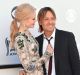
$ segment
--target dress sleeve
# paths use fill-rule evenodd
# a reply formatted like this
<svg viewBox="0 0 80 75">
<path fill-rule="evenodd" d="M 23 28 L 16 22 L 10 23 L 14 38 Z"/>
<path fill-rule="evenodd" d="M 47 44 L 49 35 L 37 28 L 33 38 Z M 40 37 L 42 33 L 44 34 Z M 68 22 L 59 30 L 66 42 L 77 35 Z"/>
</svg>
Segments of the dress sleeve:
<svg viewBox="0 0 80 75">
<path fill-rule="evenodd" d="M 32 72 L 35 68 L 35 64 L 33 63 L 32 62 L 30 59 L 28 51 L 28 44 L 26 43 L 27 41 L 24 36 L 17 36 L 15 40 L 15 48 L 19 57 L 20 61 L 23 66 L 25 71 L 28 72 Z"/>
<path fill-rule="evenodd" d="M 42 57 L 38 60 L 37 59 L 36 65 L 37 63 L 37 67 L 38 67 L 47 62 L 53 54 L 54 53 L 50 53 L 47 51 L 46 50 Z"/>
</svg>

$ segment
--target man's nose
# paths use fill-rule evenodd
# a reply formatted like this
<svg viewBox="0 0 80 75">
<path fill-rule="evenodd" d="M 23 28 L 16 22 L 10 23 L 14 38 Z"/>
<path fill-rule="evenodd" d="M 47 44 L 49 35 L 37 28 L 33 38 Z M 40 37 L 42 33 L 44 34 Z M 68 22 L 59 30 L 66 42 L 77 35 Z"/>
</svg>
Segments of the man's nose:
<svg viewBox="0 0 80 75">
<path fill-rule="evenodd" d="M 51 20 L 49 20 L 50 25 L 53 21 Z"/>
</svg>

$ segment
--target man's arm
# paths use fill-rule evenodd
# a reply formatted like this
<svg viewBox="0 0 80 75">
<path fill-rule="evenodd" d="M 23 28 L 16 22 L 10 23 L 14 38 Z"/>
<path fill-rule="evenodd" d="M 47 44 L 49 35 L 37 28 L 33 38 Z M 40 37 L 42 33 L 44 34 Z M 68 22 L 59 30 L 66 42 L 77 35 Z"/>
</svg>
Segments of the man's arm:
<svg viewBox="0 0 80 75">
<path fill-rule="evenodd" d="M 72 72 L 72 75 L 80 75 L 80 61 L 79 54 L 76 43 L 75 38 L 72 32 L 69 36 L 69 41 L 68 45 L 69 53 L 70 60 Z"/>
</svg>

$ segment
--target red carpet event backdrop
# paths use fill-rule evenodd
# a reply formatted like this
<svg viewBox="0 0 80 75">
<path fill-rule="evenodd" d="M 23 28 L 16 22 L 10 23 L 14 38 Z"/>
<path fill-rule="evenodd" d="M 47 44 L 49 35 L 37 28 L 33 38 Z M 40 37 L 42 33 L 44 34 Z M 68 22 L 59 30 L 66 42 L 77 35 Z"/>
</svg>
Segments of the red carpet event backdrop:
<svg viewBox="0 0 80 75">
<path fill-rule="evenodd" d="M 33 5 L 36 9 L 36 12 L 38 12 L 38 11 L 41 7 L 48 6 L 49 6 L 53 8 L 55 12 L 57 17 L 57 21 L 56 26 L 58 29 L 63 29 L 61 30 L 69 31 L 74 33 L 78 48 L 79 52 L 80 55 L 80 1 L 78 0 L 65 0 L 67 1 L 63 0 L 1 0 L 0 3 L 0 67 L 1 65 L 0 69 L 3 65 L 5 69 L 6 64 L 7 65 L 14 65 L 12 66 L 20 64 L 20 62 L 16 53 L 15 49 L 11 49 L 10 46 L 10 40 L 9 36 L 10 30 L 10 24 L 12 19 L 11 16 L 11 11 L 13 7 L 22 3 L 29 3 Z M 40 33 L 38 31 L 38 23 L 36 22 L 34 29 L 30 29 L 30 30 L 34 37 L 38 36 Z"/>
</svg>

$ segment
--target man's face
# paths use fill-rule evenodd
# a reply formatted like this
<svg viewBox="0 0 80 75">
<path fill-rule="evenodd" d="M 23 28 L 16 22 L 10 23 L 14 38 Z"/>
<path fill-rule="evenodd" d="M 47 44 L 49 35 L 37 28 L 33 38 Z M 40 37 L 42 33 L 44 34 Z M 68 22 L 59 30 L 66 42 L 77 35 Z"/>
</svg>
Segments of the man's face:
<svg viewBox="0 0 80 75">
<path fill-rule="evenodd" d="M 46 15 L 44 17 L 41 22 L 41 24 L 44 32 L 45 31 L 50 31 L 48 32 L 52 31 L 51 32 L 54 30 L 55 26 L 56 20 L 52 13 L 49 11 L 47 11 Z"/>
</svg>

